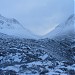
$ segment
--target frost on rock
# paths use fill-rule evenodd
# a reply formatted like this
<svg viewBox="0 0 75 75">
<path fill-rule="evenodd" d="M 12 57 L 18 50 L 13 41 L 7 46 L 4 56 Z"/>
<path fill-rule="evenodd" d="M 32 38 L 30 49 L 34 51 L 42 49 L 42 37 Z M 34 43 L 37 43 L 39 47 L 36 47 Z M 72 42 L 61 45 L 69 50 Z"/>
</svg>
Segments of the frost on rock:
<svg viewBox="0 0 75 75">
<path fill-rule="evenodd" d="M 72 63 L 73 62 L 63 61 L 58 61 L 58 59 L 56 59 L 57 56 L 55 56 L 55 58 L 51 55 L 50 56 L 49 48 L 52 49 L 56 49 L 60 50 L 66 47 L 67 50 L 69 50 L 65 52 L 69 52 L 65 54 L 67 55 L 65 56 L 69 56 L 66 54 L 70 53 L 69 54 L 73 55 L 70 57 L 74 57 L 74 50 L 73 46 L 72 48 L 68 48 L 70 47 L 70 42 L 68 41 L 65 41 L 66 43 L 65 45 L 63 40 L 61 44 L 53 41 L 54 40 L 48 39 L 47 38 L 45 42 L 45 40 L 41 40 L 37 41 L 39 40 L 25 39 L 2 39 L 1 37 L 0 42 L 0 74 L 3 75 L 66 75 L 71 74 L 69 75 L 73 74 L 71 75 L 75 74 L 75 66 L 74 62 Z M 51 47 L 53 46 L 52 44 L 54 44 L 55 44 L 55 47 Z M 73 61 L 72 58 L 69 60 Z M 67 43 L 68 42 L 68 46 L 66 46 Z M 62 59 L 62 54 L 60 56 Z M 48 44 L 51 43 L 51 44 L 52 45 Z M 57 46 L 60 45 L 60 47 Z M 69 51 L 72 50 L 72 52 Z M 63 59 L 65 59 L 64 56 Z"/>
</svg>

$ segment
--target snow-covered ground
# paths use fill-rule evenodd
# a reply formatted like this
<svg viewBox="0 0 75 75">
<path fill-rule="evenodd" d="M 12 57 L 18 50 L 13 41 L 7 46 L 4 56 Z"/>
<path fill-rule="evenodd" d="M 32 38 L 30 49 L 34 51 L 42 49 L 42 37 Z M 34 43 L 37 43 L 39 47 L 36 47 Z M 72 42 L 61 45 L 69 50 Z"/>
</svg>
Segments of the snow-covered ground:
<svg viewBox="0 0 75 75">
<path fill-rule="evenodd" d="M 71 64 L 68 62 L 64 62 L 54 61 L 54 62 L 47 60 L 42 60 L 38 61 L 34 61 L 26 63 L 21 63 L 19 62 L 21 61 L 16 61 L 20 63 L 18 64 L 17 63 L 13 65 L 14 64 L 10 65 L 9 65 L 5 67 L 1 67 L 0 70 L 1 74 L 4 75 L 1 73 L 5 73 L 5 75 L 6 75 L 7 72 L 7 75 L 10 75 L 8 74 L 13 75 L 74 75 L 75 73 L 75 64 Z M 17 59 L 15 60 L 19 59 L 19 57 L 15 57 L 14 59 Z M 14 58 L 13 57 L 12 55 L 11 58 Z"/>
<path fill-rule="evenodd" d="M 27 39 L 21 40 L 23 39 L 0 39 L 1 43 L 0 41 L 0 74 L 3 75 L 74 75 L 75 73 L 75 63 L 73 62 L 64 61 L 60 61 L 56 59 L 57 55 L 55 58 L 50 55 L 49 50 L 47 52 L 47 48 L 50 47 L 49 43 L 55 44 L 53 43 L 55 43 L 59 44 L 57 42 L 52 43 L 53 42 L 52 41 L 48 39 L 47 38 L 45 42 L 45 40 L 39 40 L 41 41 L 36 40 L 32 40 L 31 38 L 31 40 Z M 47 39 L 49 42 L 48 44 Z M 62 58 L 61 55 L 60 57 Z M 45 43 L 46 41 L 46 45 Z M 60 46 L 61 48 L 61 45 Z"/>
</svg>

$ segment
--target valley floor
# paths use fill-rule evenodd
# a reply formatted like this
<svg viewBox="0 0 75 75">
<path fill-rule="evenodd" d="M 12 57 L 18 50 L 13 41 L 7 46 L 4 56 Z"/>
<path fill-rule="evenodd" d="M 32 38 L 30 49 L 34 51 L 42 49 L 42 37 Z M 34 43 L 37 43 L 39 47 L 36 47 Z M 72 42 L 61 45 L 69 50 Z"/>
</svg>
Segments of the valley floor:
<svg viewBox="0 0 75 75">
<path fill-rule="evenodd" d="M 44 47 L 41 44 L 40 46 L 37 44 L 35 43 L 39 43 L 37 41 L 33 40 L 25 40 L 25 43 L 24 40 L 20 41 L 21 40 L 7 40 L 1 39 L 0 42 L 0 75 L 75 75 L 75 64 L 70 62 L 63 61 L 59 62 L 61 61 L 58 61 L 46 52 Z M 34 41 L 34 45 L 33 43 Z"/>
</svg>

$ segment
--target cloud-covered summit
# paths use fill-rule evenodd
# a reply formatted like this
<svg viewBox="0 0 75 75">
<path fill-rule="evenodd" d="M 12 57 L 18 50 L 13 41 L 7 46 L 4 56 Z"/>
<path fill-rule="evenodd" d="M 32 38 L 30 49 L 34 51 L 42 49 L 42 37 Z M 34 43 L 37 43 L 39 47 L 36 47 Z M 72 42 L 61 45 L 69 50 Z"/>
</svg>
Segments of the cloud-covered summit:
<svg viewBox="0 0 75 75">
<path fill-rule="evenodd" d="M 13 17 L 20 21 L 25 28 L 29 29 L 35 33 L 38 34 L 43 35 L 49 32 L 50 31 L 59 24 L 65 20 L 66 20 L 66 18 L 70 16 L 70 15 L 74 13 L 74 0 L 0 0 L 0 13 L 5 16 L 8 17 Z"/>
</svg>

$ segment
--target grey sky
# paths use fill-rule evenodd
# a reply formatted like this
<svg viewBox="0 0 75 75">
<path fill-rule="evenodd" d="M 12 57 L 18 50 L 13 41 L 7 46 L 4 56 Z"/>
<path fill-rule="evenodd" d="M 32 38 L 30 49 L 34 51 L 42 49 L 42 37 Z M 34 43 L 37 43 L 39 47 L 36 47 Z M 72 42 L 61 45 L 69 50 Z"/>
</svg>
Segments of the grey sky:
<svg viewBox="0 0 75 75">
<path fill-rule="evenodd" d="M 72 14 L 74 13 L 74 3 L 73 1 L 75 0 L 0 0 L 0 14 L 1 14 L 6 17 L 11 18 L 15 18 L 26 28 L 34 32 L 35 33 L 43 35 L 49 32 L 50 31 L 56 26 L 65 20 Z"/>
</svg>

